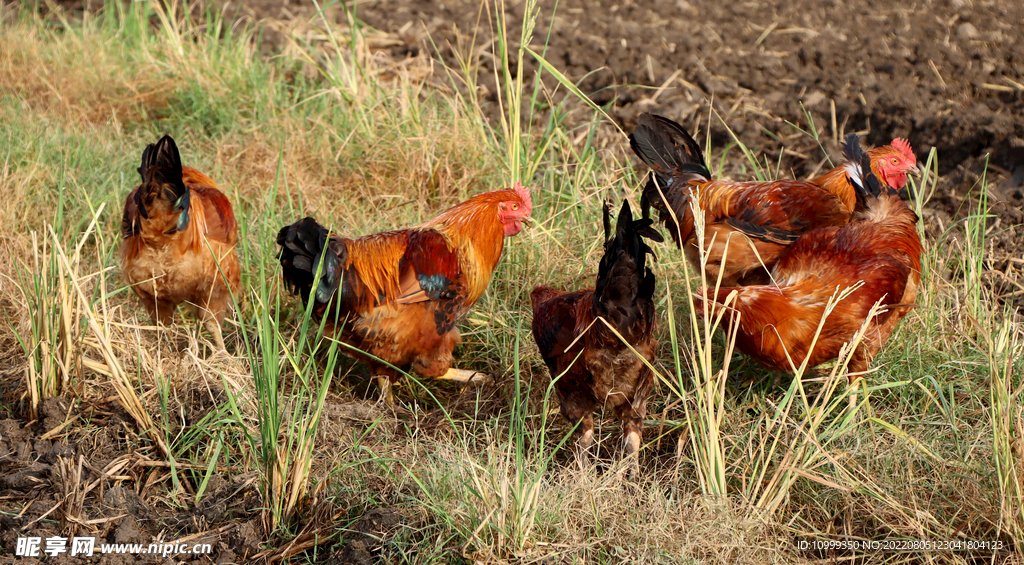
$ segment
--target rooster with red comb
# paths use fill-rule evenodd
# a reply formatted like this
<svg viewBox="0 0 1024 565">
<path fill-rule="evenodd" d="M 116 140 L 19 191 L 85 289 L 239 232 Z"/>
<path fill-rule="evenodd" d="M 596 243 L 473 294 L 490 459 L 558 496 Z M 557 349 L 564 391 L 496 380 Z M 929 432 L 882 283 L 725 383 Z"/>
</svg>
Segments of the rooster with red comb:
<svg viewBox="0 0 1024 565">
<path fill-rule="evenodd" d="M 665 117 L 645 113 L 640 115 L 637 127 L 630 136 L 631 149 L 653 170 L 640 198 L 643 217 L 648 217 L 650 207 L 658 210 L 661 222 L 668 227 L 670 235 L 693 265 L 704 270 L 709 282 L 721 277 L 721 286 L 740 286 L 769 283 L 768 273 L 786 248 L 812 229 L 843 226 L 850 223 L 857 208 L 856 189 L 851 179 L 856 164 L 843 163 L 822 176 L 808 182 L 785 178 L 768 181 L 736 181 L 715 178 L 707 167 L 701 148 L 683 126 Z M 866 152 L 871 159 L 871 169 L 886 185 L 898 190 L 906 184 L 908 172 L 916 170 L 916 160 L 906 140 L 898 139 L 891 145 Z M 691 200 L 702 213 L 696 218 Z M 698 255 L 700 246 L 705 250 L 704 260 Z"/>
<path fill-rule="evenodd" d="M 276 242 L 282 246 L 279 255 L 285 283 L 307 303 L 314 300 L 313 315 L 318 320 L 325 318 L 326 331 L 358 350 L 349 354 L 367 363 L 387 402 L 394 404 L 392 385 L 403 372 L 411 371 L 425 378 L 469 381 L 478 373 L 452 368 L 452 351 L 461 339 L 455 323 L 481 298 L 501 257 L 505 238 L 519 234 L 532 211 L 531 191 L 518 182 L 511 188 L 479 194 L 417 226 L 350 239 L 333 233 L 309 217 L 281 229 Z M 314 279 L 319 267 L 322 276 Z"/>
</svg>

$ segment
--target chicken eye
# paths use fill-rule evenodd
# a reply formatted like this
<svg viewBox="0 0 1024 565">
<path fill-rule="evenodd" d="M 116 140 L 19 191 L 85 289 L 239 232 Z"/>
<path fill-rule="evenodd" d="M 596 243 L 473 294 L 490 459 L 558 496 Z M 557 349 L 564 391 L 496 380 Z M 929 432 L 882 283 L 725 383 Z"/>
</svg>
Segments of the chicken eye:
<svg viewBox="0 0 1024 565">
<path fill-rule="evenodd" d="M 891 163 L 892 165 L 896 165 L 899 163 L 899 159 L 894 157 L 894 158 L 891 159 Z"/>
<path fill-rule="evenodd" d="M 520 204 L 514 203 L 510 206 L 513 211 L 518 210 Z"/>
</svg>

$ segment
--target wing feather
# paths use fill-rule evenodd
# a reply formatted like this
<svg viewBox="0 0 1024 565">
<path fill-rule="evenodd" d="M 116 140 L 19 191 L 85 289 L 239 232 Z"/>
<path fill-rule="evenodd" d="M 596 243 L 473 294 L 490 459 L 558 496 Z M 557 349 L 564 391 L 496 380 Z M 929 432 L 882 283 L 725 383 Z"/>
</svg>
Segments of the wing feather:
<svg viewBox="0 0 1024 565">
<path fill-rule="evenodd" d="M 432 229 L 416 231 L 410 234 L 405 252 L 399 264 L 399 290 L 396 304 L 409 304 L 432 300 L 450 299 L 455 297 L 456 285 L 462 271 L 457 253 L 442 234 Z"/>
</svg>

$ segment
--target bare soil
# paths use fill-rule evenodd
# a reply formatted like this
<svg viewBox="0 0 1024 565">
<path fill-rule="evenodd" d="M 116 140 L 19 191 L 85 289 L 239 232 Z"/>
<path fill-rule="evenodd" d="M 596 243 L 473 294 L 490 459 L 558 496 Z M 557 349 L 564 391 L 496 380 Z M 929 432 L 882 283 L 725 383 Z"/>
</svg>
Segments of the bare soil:
<svg viewBox="0 0 1024 565">
<path fill-rule="evenodd" d="M 539 51 L 548 37 L 545 57 L 599 104 L 610 105 L 610 115 L 629 133 L 641 111 L 658 113 L 704 131 L 711 105 L 743 142 L 776 163 L 783 148 L 782 169 L 799 178 L 809 177 L 824 165 L 818 145 L 786 122 L 808 129 L 805 111 L 811 115 L 833 157 L 839 153 L 837 141 L 850 131 L 863 131 L 866 144 L 886 145 L 895 137 L 908 137 L 921 162 L 933 147 L 937 150 L 941 180 L 923 218 L 933 241 L 975 209 L 979 181 L 985 174 L 990 184 L 989 280 L 993 294 L 1015 305 L 1020 305 L 1024 246 L 1024 62 L 1024 3 L 1008 0 L 920 0 L 910 3 L 863 0 L 720 1 L 716 0 L 560 0 L 552 21 L 553 0 L 541 0 L 541 15 L 532 44 Z M 371 26 L 415 39 L 417 29 L 429 34 L 443 58 L 452 62 L 457 51 L 481 24 L 477 42 L 489 41 L 493 14 L 481 13 L 480 0 L 382 0 L 358 5 L 357 16 Z M 713 150 L 729 144 L 731 136 L 716 118 L 710 120 Z M 493 58 L 481 57 L 483 86 L 494 98 Z M 510 8 L 509 28 L 518 30 L 524 6 L 518 1 Z M 412 47 L 393 47 L 396 57 Z M 528 70 L 536 71 L 538 64 L 529 59 Z M 433 49 L 420 37 L 419 48 Z M 734 162 L 743 158 L 733 151 Z"/>
<path fill-rule="evenodd" d="M 319 536 L 317 543 L 337 550 L 325 552 L 337 563 L 365 565 L 375 562 L 383 541 L 406 519 L 391 507 L 368 508 L 363 512 L 320 501 L 315 493 L 305 514 L 309 520 L 295 538 L 297 549 L 273 544 L 263 519 L 263 505 L 254 471 L 242 473 L 232 466 L 219 464 L 198 497 L 196 491 L 207 471 L 178 460 L 176 472 L 180 486 L 174 486 L 167 460 L 153 453 L 150 443 L 139 438 L 137 425 L 112 396 L 92 402 L 54 398 L 44 400 L 38 419 L 30 421 L 0 412 L 0 564 L 83 563 L 118 565 L 125 563 L 269 563 L 316 546 L 307 542 Z M 326 407 L 318 441 L 322 446 L 333 446 L 346 428 L 371 424 L 379 430 L 392 426 L 393 420 L 372 403 L 344 401 L 332 394 Z M 62 536 L 68 539 L 76 535 L 96 538 L 93 557 L 39 554 L 38 558 L 14 556 L 18 537 L 35 537 L 45 539 Z M 100 544 L 139 544 L 146 549 L 152 543 L 192 545 L 210 544 L 210 554 L 101 554 Z M 207 415 L 213 406 L 196 396 L 173 408 L 188 415 L 185 424 Z M 337 521 L 345 519 L 355 510 L 351 525 L 339 537 Z M 8 386 L 21 384 L 16 381 L 3 383 Z M 427 421 L 436 417 L 428 411 Z"/>
<path fill-rule="evenodd" d="M 162 497 L 170 477 L 166 464 L 151 460 L 137 442 L 135 421 L 115 403 L 74 403 L 62 398 L 50 398 L 42 404 L 38 421 L 0 417 L 0 548 L 0 563 L 42 563 L 39 559 L 12 557 L 19 537 L 89 536 L 96 538 L 96 555 L 92 558 L 64 555 L 53 558 L 40 554 L 50 563 L 102 563 L 163 562 L 162 556 L 101 555 L 99 544 L 148 544 L 156 542 L 210 543 L 213 551 L 209 556 L 175 555 L 175 562 L 243 562 L 260 551 L 265 537 L 255 509 L 260 506 L 254 476 L 214 474 L 208 482 L 207 493 L 194 508 L 183 508 Z M 76 496 L 80 501 L 75 509 Z"/>
<path fill-rule="evenodd" d="M 996 297 L 1018 307 L 1024 292 L 1024 232 L 1024 31 L 1024 3 L 1013 0 L 920 0 L 910 3 L 863 0 L 720 1 L 716 0 L 558 0 L 540 0 L 540 17 L 531 44 L 596 102 L 609 107 L 609 114 L 629 133 L 641 111 L 660 113 L 702 132 L 710 123 L 713 151 L 722 151 L 732 140 L 722 121 L 749 147 L 760 152 L 769 163 L 781 163 L 783 174 L 805 179 L 827 165 L 818 144 L 789 123 L 808 130 L 807 113 L 813 118 L 825 148 L 835 159 L 840 153 L 837 141 L 850 131 L 863 132 L 864 142 L 876 147 L 901 136 L 909 139 L 922 164 L 933 146 L 937 151 L 940 177 L 936 193 L 927 204 L 924 222 L 932 240 L 961 237 L 956 223 L 976 212 L 981 178 L 988 180 L 990 289 Z M 397 59 L 426 52 L 457 68 L 457 53 L 468 53 L 471 45 L 484 46 L 472 59 L 480 66 L 479 88 L 496 113 L 494 12 L 478 0 L 379 0 L 356 4 L 355 17 L 369 26 L 401 38 L 390 50 Z M 294 0 L 253 0 L 231 10 L 258 19 L 287 19 L 312 16 L 312 7 Z M 510 35 L 518 37 L 525 3 L 508 2 Z M 725 172 L 743 176 L 738 150 L 729 155 Z M 342 22 L 346 14 L 335 5 L 331 16 Z M 540 66 L 528 57 L 527 76 Z M 611 148 L 628 154 L 626 143 Z M 721 119 L 707 117 L 712 106 Z"/>
</svg>

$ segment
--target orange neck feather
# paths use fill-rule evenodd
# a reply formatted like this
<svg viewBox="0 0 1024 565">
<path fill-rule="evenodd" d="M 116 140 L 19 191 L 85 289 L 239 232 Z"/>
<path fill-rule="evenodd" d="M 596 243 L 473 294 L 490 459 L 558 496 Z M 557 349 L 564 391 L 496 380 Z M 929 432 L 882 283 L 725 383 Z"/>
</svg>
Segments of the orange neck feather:
<svg viewBox="0 0 1024 565">
<path fill-rule="evenodd" d="M 361 312 L 371 309 L 378 304 L 388 303 L 396 299 L 399 286 L 399 263 L 405 252 L 406 233 L 399 231 L 375 234 L 354 239 L 344 239 L 348 254 L 348 261 L 342 266 L 344 269 L 353 268 L 357 275 L 353 278 L 364 286 L 362 290 L 354 294 L 362 297 L 364 302 L 359 305 Z"/>
<path fill-rule="evenodd" d="M 492 274 L 502 254 L 504 238 L 504 229 L 498 215 L 499 203 L 518 199 L 513 189 L 506 189 L 480 194 L 457 205 L 418 227 L 433 228 L 443 235 L 457 251 L 462 269 L 467 281 L 467 291 L 466 306 L 472 305 L 480 298 L 488 285 Z"/>
<path fill-rule="evenodd" d="M 446 238 L 450 246 L 456 250 L 461 268 L 467 283 L 465 307 L 473 305 L 482 295 L 499 260 L 503 249 L 504 229 L 498 218 L 498 203 L 515 199 L 513 190 L 502 190 L 478 195 L 453 207 L 434 218 L 410 229 L 433 229 Z M 364 311 L 396 300 L 400 282 L 399 263 L 405 252 L 408 229 L 370 235 L 354 239 L 344 239 L 348 252 L 348 261 L 341 267 L 354 269 L 357 276 L 353 278 L 364 287 L 356 293 L 365 299 L 358 307 Z"/>
<path fill-rule="evenodd" d="M 203 201 L 191 187 L 199 187 L 218 188 L 213 180 L 195 168 L 182 166 L 182 178 L 185 185 L 190 191 L 189 222 L 184 235 L 180 240 L 188 250 L 197 254 L 206 248 L 205 237 L 208 231 L 205 206 Z"/>
<path fill-rule="evenodd" d="M 846 163 L 844 162 L 821 176 L 809 181 L 810 183 L 818 186 L 839 198 L 846 208 L 848 212 L 852 212 L 856 205 L 856 193 L 854 188 L 847 179 Z M 875 164 L 872 160 L 872 168 Z"/>
<path fill-rule="evenodd" d="M 212 188 L 218 188 L 214 181 L 203 173 L 196 169 L 188 166 L 182 166 L 182 177 L 183 181 L 186 186 L 192 186 Z"/>
<path fill-rule="evenodd" d="M 199 253 L 206 248 L 205 237 L 207 233 L 207 225 L 205 211 L 205 206 L 200 198 L 190 198 L 189 215 L 189 221 L 182 240 L 190 251 L 194 253 Z"/>
</svg>

